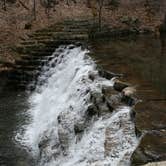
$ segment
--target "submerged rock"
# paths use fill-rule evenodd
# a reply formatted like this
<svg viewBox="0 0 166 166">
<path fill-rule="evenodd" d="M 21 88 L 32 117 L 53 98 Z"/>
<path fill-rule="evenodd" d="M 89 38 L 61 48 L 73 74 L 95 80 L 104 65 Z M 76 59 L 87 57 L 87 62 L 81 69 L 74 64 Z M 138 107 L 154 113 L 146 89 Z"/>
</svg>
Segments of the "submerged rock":
<svg viewBox="0 0 166 166">
<path fill-rule="evenodd" d="M 160 131 L 156 131 L 150 132 L 145 134 L 141 140 L 140 144 L 139 145 L 135 151 L 132 156 L 132 164 L 133 166 L 145 164 L 149 162 L 160 161 L 165 160 L 166 156 L 165 150 L 166 148 L 166 144 L 163 144 L 163 141 L 166 140 L 165 136 L 166 134 L 166 130 L 162 130 Z"/>
</svg>

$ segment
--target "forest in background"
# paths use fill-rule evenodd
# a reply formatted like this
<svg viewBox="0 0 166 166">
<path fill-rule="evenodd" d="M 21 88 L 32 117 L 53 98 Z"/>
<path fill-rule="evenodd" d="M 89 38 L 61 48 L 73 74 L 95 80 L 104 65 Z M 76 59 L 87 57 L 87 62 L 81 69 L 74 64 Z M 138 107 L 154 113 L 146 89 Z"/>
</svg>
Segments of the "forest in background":
<svg viewBox="0 0 166 166">
<path fill-rule="evenodd" d="M 0 63 L 7 62 L 14 63 L 15 59 L 11 52 L 11 48 L 27 35 L 38 29 L 44 28 L 56 23 L 62 21 L 66 19 L 88 19 L 98 23 L 101 31 L 102 31 L 102 26 L 106 24 L 110 27 L 114 29 L 132 28 L 135 29 L 141 33 L 148 31 L 158 34 L 160 26 L 162 25 L 165 20 L 165 16 L 166 2 L 162 0 L 104 0 L 1 0 L 0 3 L 0 43 Z"/>
</svg>

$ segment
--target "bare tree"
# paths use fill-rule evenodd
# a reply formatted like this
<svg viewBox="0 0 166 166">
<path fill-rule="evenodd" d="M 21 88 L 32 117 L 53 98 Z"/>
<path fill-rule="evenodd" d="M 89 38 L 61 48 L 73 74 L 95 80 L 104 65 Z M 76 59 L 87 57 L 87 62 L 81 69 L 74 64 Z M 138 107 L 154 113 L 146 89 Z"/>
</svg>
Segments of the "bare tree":
<svg viewBox="0 0 166 166">
<path fill-rule="evenodd" d="M 98 18 L 99 28 L 101 31 L 102 21 L 102 11 L 104 4 L 104 0 L 97 0 L 98 4 Z"/>
<path fill-rule="evenodd" d="M 111 10 L 115 10 L 119 5 L 120 1 L 119 3 L 119 0 L 95 0 L 95 2 L 97 6 L 96 11 L 97 9 L 98 16 L 98 20 L 99 30 L 101 30 L 102 24 L 102 18 L 103 8 L 105 7 L 106 8 L 111 7 Z M 87 0 L 87 3 L 91 2 L 89 1 L 91 0 Z M 91 4 L 90 6 L 92 7 Z"/>
<path fill-rule="evenodd" d="M 29 8 L 20 0 L 17 1 L 23 6 L 21 7 L 23 7 L 27 10 L 29 10 Z"/>
<path fill-rule="evenodd" d="M 6 4 L 6 0 L 3 0 L 3 10 L 7 11 L 5 10 L 7 10 Z"/>
<path fill-rule="evenodd" d="M 55 10 L 55 6 L 60 2 L 57 0 L 40 0 L 41 5 L 45 8 L 45 12 L 49 18 L 49 13 L 51 8 L 54 8 Z"/>
<path fill-rule="evenodd" d="M 86 0 L 86 6 L 89 8 L 91 8 L 91 5 L 90 0 Z"/>
<path fill-rule="evenodd" d="M 36 0 L 33 0 L 33 15 L 35 21 L 36 19 Z"/>
<path fill-rule="evenodd" d="M 152 0 L 146 0 L 144 4 L 145 9 L 147 18 L 150 23 L 153 19 L 154 17 L 155 16 L 160 12 L 161 6 L 161 2 L 160 1 Z"/>
<path fill-rule="evenodd" d="M 86 3 L 87 7 L 91 8 L 94 21 L 95 22 L 96 22 L 96 18 L 97 18 L 98 26 L 99 26 L 99 30 L 101 30 L 102 22 L 102 11 L 104 6 L 105 0 L 87 0 Z"/>
<path fill-rule="evenodd" d="M 69 7 L 70 1 L 70 0 L 67 0 L 66 0 L 66 3 Z M 77 3 L 76 0 L 71 0 L 71 1 L 72 1 L 76 4 Z"/>
</svg>

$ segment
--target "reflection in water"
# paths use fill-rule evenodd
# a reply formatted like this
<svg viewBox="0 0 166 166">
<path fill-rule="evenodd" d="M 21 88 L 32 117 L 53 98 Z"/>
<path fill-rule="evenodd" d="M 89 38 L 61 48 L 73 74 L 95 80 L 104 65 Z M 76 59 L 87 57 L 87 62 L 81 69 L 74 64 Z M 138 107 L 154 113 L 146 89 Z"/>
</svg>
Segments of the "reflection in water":
<svg viewBox="0 0 166 166">
<path fill-rule="evenodd" d="M 125 38 L 118 40 L 110 40 L 100 41 L 93 43 L 92 44 L 92 48 L 95 58 L 101 62 L 105 68 L 113 70 L 117 72 L 125 73 L 125 66 L 130 67 L 130 71 L 132 71 L 136 75 L 138 74 L 144 79 L 151 82 L 164 96 L 166 93 L 166 58 L 166 37 L 162 35 L 161 39 L 156 39 L 155 37 L 151 36 L 138 36 L 140 37 L 130 38 Z"/>
<path fill-rule="evenodd" d="M 165 87 L 166 83 L 166 36 L 161 36 L 161 41 L 160 39 L 161 43 L 161 53 L 159 59 L 160 63 L 159 72 L 159 79 L 161 83 L 159 84 L 161 84 L 162 92 L 166 94 L 166 85 Z"/>
<path fill-rule="evenodd" d="M 127 38 L 119 40 L 103 41 L 92 43 L 92 48 L 94 58 L 99 61 L 98 63 L 103 65 L 104 68 L 114 72 L 123 73 L 125 74 L 125 80 L 134 84 L 139 85 L 137 88 L 137 93 L 138 97 L 142 99 L 142 102 L 136 105 L 136 117 L 135 122 L 138 129 L 144 132 L 145 131 L 150 133 L 150 135 L 145 135 L 140 144 L 138 148 L 144 153 L 145 151 L 148 154 L 147 161 L 151 160 L 165 160 L 166 156 L 166 139 L 165 135 L 166 131 L 166 118 L 165 114 L 166 108 L 166 59 L 166 37 L 162 36 L 159 40 L 151 36 L 140 36 L 136 38 Z M 139 156 L 135 155 L 137 159 L 141 162 L 141 151 Z M 146 161 L 142 161 L 143 162 L 135 165 L 143 165 Z"/>
</svg>

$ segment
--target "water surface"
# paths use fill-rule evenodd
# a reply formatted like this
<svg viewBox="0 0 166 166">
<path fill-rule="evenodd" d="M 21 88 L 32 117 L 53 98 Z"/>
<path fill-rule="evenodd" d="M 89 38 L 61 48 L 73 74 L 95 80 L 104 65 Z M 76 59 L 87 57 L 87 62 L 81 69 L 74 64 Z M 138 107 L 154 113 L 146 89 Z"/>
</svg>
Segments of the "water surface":
<svg viewBox="0 0 166 166">
<path fill-rule="evenodd" d="M 124 73 L 126 77 L 130 77 L 131 79 L 131 74 L 136 80 L 136 78 L 141 79 L 145 79 L 143 80 L 148 81 L 159 90 L 161 94 L 166 95 L 166 59 L 166 37 L 162 36 L 161 38 L 157 38 L 153 36 L 135 36 L 137 37 L 130 36 L 132 37 L 128 37 L 120 39 L 106 40 L 102 40 L 96 41 L 92 43 L 93 56 L 99 61 L 98 63 L 103 65 L 105 69 L 111 70 L 115 72 Z"/>
<path fill-rule="evenodd" d="M 130 82 L 131 78 L 136 78 L 132 80 L 143 80 L 156 89 L 162 97 L 160 98 L 164 99 L 166 95 L 166 45 L 166 38 L 164 37 L 160 39 L 150 36 L 142 36 L 136 37 L 110 40 L 106 40 L 96 41 L 91 43 L 90 48 L 93 54 L 92 55 L 98 63 L 103 65 L 103 67 L 114 72 L 124 73 L 126 80 Z M 12 166 L 33 165 L 30 159 L 30 157 L 23 148 L 22 148 L 16 143 L 14 139 L 15 135 L 23 124 L 25 124 L 26 118 L 23 113 L 28 109 L 28 104 L 27 99 L 29 95 L 24 91 L 15 90 L 11 90 L 1 85 L 0 98 L 0 165 L 8 166 Z M 158 96 L 155 97 L 158 98 Z"/>
</svg>

